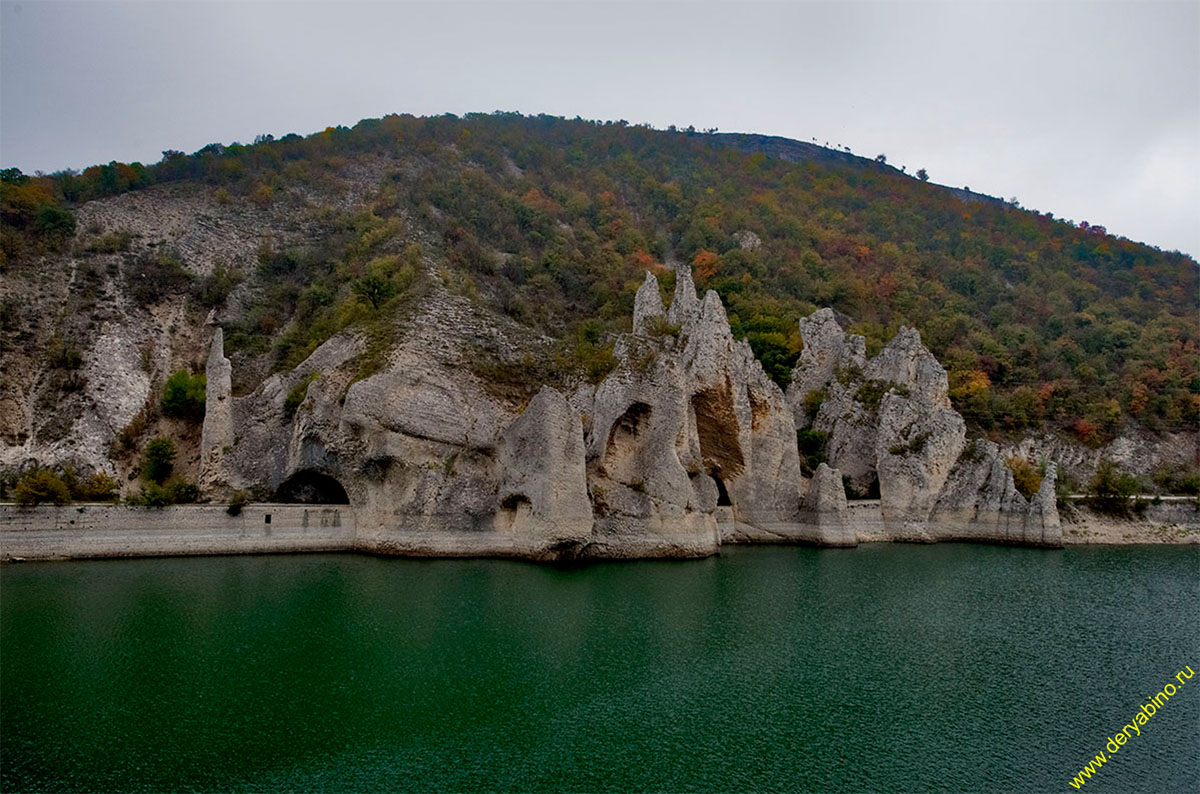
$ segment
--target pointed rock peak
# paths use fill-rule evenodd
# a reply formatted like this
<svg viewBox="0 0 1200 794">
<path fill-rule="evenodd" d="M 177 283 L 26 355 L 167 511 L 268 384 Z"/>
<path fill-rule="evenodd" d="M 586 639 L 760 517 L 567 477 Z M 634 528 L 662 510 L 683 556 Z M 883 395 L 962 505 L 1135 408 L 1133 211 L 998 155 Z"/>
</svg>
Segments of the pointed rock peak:
<svg viewBox="0 0 1200 794">
<path fill-rule="evenodd" d="M 226 360 L 223 354 L 223 328 L 217 325 L 214 329 L 209 351 L 208 366 L 211 367 L 219 365 Z"/>
<path fill-rule="evenodd" d="M 799 320 L 799 329 L 803 342 L 803 348 L 792 374 L 792 381 L 795 386 L 794 391 L 802 398 L 813 389 L 820 388 L 833 378 L 838 370 L 853 367 L 862 368 L 866 363 L 865 338 L 859 335 L 846 333 L 838 323 L 834 311 L 830 308 L 824 308 Z"/>
<path fill-rule="evenodd" d="M 1053 462 L 1047 462 L 1041 485 L 1038 492 L 1031 498 L 1031 503 L 1045 507 L 1050 506 L 1056 506 L 1057 498 L 1056 488 L 1057 482 L 1057 465 Z"/>
<path fill-rule="evenodd" d="M 652 272 L 647 271 L 643 283 L 636 293 L 634 306 L 633 321 L 633 327 L 634 333 L 640 333 L 645 331 L 647 322 L 652 318 L 660 318 L 664 316 L 665 312 L 659 291 L 658 281 Z"/>
<path fill-rule="evenodd" d="M 674 325 L 683 325 L 698 314 L 700 305 L 695 286 L 690 265 L 682 263 L 676 266 L 676 283 L 673 299 L 667 316 L 670 323 Z"/>
<path fill-rule="evenodd" d="M 802 503 L 805 508 L 812 511 L 843 511 L 847 509 L 847 500 L 840 470 L 833 468 L 822 462 L 818 467 L 809 483 Z"/>
<path fill-rule="evenodd" d="M 919 331 L 915 328 L 910 328 L 906 326 L 901 326 L 895 337 L 889 342 L 888 347 L 901 350 L 923 351 L 927 353 L 922 343 Z"/>
<path fill-rule="evenodd" d="M 700 316 L 702 320 L 708 323 L 719 323 L 728 329 L 728 318 L 722 302 L 718 293 L 713 290 L 708 290 L 703 300 L 700 311 Z"/>
<path fill-rule="evenodd" d="M 933 355 L 921 343 L 920 333 L 914 328 L 902 326 L 897 334 L 874 359 L 869 362 L 866 374 L 870 379 L 892 382 L 909 387 L 916 395 L 937 405 L 949 407 L 947 374 L 945 370 Z"/>
<path fill-rule="evenodd" d="M 541 412 L 552 411 L 569 414 L 573 410 L 568 400 L 561 392 L 549 385 L 543 385 L 526 407 L 522 414 L 535 414 Z"/>
</svg>

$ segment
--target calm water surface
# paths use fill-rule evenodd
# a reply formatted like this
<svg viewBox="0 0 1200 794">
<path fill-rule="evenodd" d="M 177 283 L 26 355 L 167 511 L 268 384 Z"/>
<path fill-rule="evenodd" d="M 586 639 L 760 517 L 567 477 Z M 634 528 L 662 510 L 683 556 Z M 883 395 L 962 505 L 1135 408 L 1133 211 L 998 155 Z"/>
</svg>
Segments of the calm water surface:
<svg viewBox="0 0 1200 794">
<path fill-rule="evenodd" d="M 25 564 L 0 568 L 0 780 L 5 791 L 252 791 L 367 790 L 694 791 L 1074 791 L 1067 783 L 1139 707 L 1186 665 L 1200 672 L 1200 549 L 1133 547 L 1045 551 L 966 545 L 872 545 L 853 550 L 743 547 L 705 561 L 606 564 L 568 571 L 506 561 L 415 561 L 344 555 L 172 559 Z M 1200 792 L 1200 677 L 1179 692 L 1083 790 L 1090 791 Z"/>
</svg>

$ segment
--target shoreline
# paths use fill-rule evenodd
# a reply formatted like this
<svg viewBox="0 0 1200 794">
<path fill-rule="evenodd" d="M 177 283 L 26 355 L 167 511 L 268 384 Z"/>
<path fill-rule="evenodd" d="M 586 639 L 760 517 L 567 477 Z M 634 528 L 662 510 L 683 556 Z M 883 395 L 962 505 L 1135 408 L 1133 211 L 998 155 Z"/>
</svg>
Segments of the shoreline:
<svg viewBox="0 0 1200 794">
<path fill-rule="evenodd" d="M 423 559 L 454 558 L 503 558 L 545 562 L 584 563 L 594 560 L 585 543 L 562 555 L 548 556 L 497 532 L 448 533 L 415 531 L 404 535 L 405 543 L 386 542 L 376 533 L 358 529 L 354 508 L 348 505 L 323 505 L 252 503 L 233 517 L 224 505 L 178 505 L 161 509 L 97 503 L 58 506 L 19 507 L 0 503 L 0 562 L 153 557 L 346 552 Z M 1200 545 L 1200 504 L 1190 501 L 1151 505 L 1140 518 L 1122 519 L 1101 515 L 1079 507 L 1062 518 L 1062 545 Z M 1043 547 L 1037 544 L 1004 542 L 1001 538 L 958 536 L 929 541 L 911 537 L 890 537 L 877 526 L 865 526 L 856 534 L 858 543 L 958 542 Z M 619 555 L 623 559 L 697 558 L 710 555 L 664 553 Z M 759 545 L 764 539 L 741 538 L 732 545 Z"/>
</svg>

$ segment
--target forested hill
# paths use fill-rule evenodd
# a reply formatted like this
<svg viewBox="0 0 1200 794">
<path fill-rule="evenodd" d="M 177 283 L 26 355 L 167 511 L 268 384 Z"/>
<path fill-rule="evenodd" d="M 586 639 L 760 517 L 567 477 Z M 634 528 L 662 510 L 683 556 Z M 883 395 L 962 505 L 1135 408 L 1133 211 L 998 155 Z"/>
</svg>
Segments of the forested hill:
<svg viewBox="0 0 1200 794">
<path fill-rule="evenodd" d="M 274 357 L 276 367 L 290 366 L 332 333 L 363 318 L 346 307 L 365 296 L 374 309 L 411 285 L 418 262 L 434 262 L 465 293 L 514 319 L 586 349 L 588 369 L 602 368 L 605 339 L 628 326 L 633 293 L 646 268 L 664 274 L 675 261 L 692 262 L 698 285 L 721 293 L 736 335 L 746 336 L 773 377 L 784 381 L 801 347 L 796 320 L 820 306 L 831 305 L 875 350 L 902 325 L 914 326 L 949 371 L 954 403 L 981 430 L 1016 430 L 1048 422 L 1088 441 L 1102 440 L 1133 420 L 1151 429 L 1194 428 L 1200 420 L 1200 379 L 1196 351 L 1198 271 L 1195 259 L 1109 235 L 1102 226 L 1070 223 L 983 197 L 953 191 L 845 152 L 767 136 L 730 136 L 514 114 L 423 117 L 393 115 L 302 137 L 262 138 L 252 145 L 209 145 L 191 155 L 170 151 L 155 165 L 117 163 L 32 179 L 10 169 L 3 175 L 3 267 L 10 268 L 80 245 L 71 211 L 85 201 L 165 183 L 190 183 L 252 213 L 288 202 L 307 213 L 308 243 L 281 248 L 264 245 L 258 260 L 224 273 L 228 286 L 197 299 L 220 303 L 241 279 L 249 286 L 226 335 L 233 347 Z"/>
</svg>

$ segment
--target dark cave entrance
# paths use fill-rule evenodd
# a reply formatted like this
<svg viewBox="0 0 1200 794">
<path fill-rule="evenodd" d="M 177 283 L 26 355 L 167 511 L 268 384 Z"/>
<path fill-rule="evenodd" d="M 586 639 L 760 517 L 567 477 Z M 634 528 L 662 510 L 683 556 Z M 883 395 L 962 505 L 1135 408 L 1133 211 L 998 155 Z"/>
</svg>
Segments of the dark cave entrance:
<svg viewBox="0 0 1200 794">
<path fill-rule="evenodd" d="M 309 504 L 326 504 L 349 505 L 349 499 L 344 487 L 334 477 L 311 470 L 301 470 L 292 475 L 277 489 L 276 497 L 279 502 Z"/>
<path fill-rule="evenodd" d="M 717 485 L 718 493 L 717 507 L 733 507 L 727 490 L 723 481 L 719 475 L 713 473 L 712 477 Z"/>
<path fill-rule="evenodd" d="M 738 423 L 734 407 L 731 387 L 727 381 L 719 386 L 702 391 L 692 396 L 691 401 L 704 471 L 715 481 L 718 492 L 717 507 L 734 507 L 726 483 L 726 479 L 734 480 L 743 472 L 745 464 L 738 436 Z"/>
</svg>

